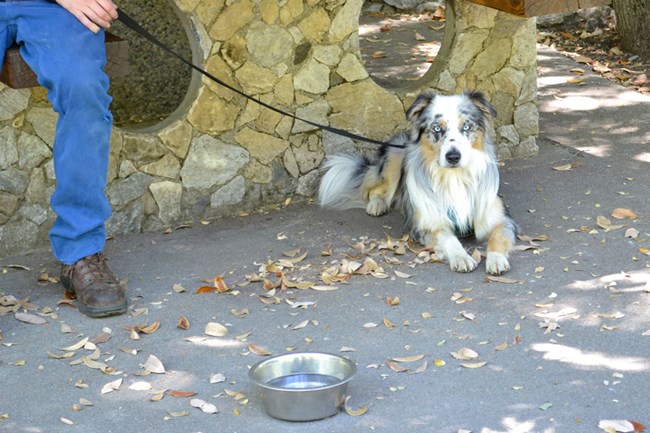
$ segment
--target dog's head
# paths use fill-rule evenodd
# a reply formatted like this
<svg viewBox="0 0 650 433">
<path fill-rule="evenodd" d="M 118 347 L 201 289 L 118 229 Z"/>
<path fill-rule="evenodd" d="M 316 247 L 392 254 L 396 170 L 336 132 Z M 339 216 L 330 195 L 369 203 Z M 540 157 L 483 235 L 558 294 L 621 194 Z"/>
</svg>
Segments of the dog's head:
<svg viewBox="0 0 650 433">
<path fill-rule="evenodd" d="M 467 91 L 461 94 L 448 96 L 438 95 L 433 92 L 426 92 L 420 95 L 406 112 L 407 119 L 411 121 L 418 132 L 422 144 L 429 142 L 437 152 L 437 162 L 439 166 L 445 168 L 466 167 L 469 162 L 472 152 L 486 152 L 486 146 L 491 146 L 488 137 L 488 130 L 492 117 L 496 117 L 496 110 L 486 99 L 482 93 Z"/>
</svg>

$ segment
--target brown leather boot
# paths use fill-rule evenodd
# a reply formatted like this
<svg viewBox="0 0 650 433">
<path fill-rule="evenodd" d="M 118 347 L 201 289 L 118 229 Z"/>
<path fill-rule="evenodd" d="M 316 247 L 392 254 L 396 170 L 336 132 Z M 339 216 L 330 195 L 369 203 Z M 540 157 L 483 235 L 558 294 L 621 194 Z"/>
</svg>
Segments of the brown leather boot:
<svg viewBox="0 0 650 433">
<path fill-rule="evenodd" d="M 122 314 L 127 311 L 127 302 L 124 288 L 120 285 L 118 280 L 107 264 L 106 259 L 100 252 L 81 259 L 73 265 L 62 265 L 60 279 L 63 286 L 68 293 L 76 296 L 78 303 L 78 309 L 84 314 L 90 317 L 103 317 Z"/>
</svg>

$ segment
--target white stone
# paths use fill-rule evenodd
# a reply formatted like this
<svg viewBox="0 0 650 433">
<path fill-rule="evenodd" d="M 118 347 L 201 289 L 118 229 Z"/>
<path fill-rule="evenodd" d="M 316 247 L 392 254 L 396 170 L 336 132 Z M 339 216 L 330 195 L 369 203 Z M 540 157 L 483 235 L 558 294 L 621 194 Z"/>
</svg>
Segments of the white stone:
<svg viewBox="0 0 650 433">
<path fill-rule="evenodd" d="M 214 209 L 218 209 L 225 206 L 230 206 L 238 204 L 243 200 L 246 190 L 246 182 L 243 176 L 239 175 L 231 181 L 213 193 L 210 198 L 210 207 Z"/>
<path fill-rule="evenodd" d="M 149 188 L 159 209 L 158 217 L 164 224 L 170 224 L 180 219 L 182 213 L 181 209 L 182 185 L 169 181 L 164 181 L 162 182 L 152 183 Z"/>
<path fill-rule="evenodd" d="M 186 188 L 208 189 L 215 186 L 224 184 L 233 178 L 241 168 L 249 162 L 249 153 L 240 147 L 228 144 L 208 135 L 203 135 L 196 138 L 191 145 L 189 152 L 181 170 L 182 184 Z"/>
</svg>

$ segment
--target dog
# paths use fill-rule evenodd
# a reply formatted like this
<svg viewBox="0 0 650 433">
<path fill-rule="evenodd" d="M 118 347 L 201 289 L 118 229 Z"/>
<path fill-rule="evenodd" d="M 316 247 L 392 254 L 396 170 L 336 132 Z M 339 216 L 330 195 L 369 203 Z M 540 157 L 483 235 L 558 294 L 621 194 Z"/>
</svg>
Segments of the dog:
<svg viewBox="0 0 650 433">
<path fill-rule="evenodd" d="M 439 259 L 448 261 L 451 270 L 458 272 L 472 272 L 478 264 L 466 251 L 458 238 L 474 235 L 478 241 L 487 241 L 486 272 L 493 275 L 499 275 L 510 270 L 508 256 L 515 242 L 517 227 L 498 195 L 499 177 L 496 154 L 491 138 L 491 123 L 497 112 L 481 92 L 467 91 L 460 94 L 442 95 L 429 91 L 419 95 L 406 112 L 406 118 L 412 123 L 412 128 L 393 137 L 389 143 L 405 146 L 401 148 L 383 145 L 373 159 L 361 155 L 341 154 L 328 157 L 323 166 L 325 172 L 319 186 L 318 197 L 321 207 L 339 209 L 364 208 L 369 215 L 380 216 L 397 207 L 405 215 L 412 239 L 435 251 Z"/>
</svg>

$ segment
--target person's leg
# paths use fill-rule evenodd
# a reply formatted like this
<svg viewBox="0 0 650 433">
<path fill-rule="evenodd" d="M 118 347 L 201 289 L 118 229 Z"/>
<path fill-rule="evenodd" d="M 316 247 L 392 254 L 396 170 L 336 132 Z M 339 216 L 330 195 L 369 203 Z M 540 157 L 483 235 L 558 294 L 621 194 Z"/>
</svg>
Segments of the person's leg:
<svg viewBox="0 0 650 433">
<path fill-rule="evenodd" d="M 50 232 L 50 238 L 54 254 L 62 263 L 61 281 L 67 291 L 77 295 L 80 311 L 92 317 L 100 317 L 123 313 L 128 308 L 124 290 L 100 253 L 105 243 L 105 222 L 112 212 L 104 191 L 106 187 L 112 117 L 109 109 L 108 78 L 102 69 L 106 61 L 103 31 L 94 35 L 72 15 L 55 3 L 43 2 L 13 2 L 16 11 L 17 39 L 23 57 L 37 75 L 40 84 L 48 90 L 48 96 L 54 109 L 59 115 L 54 142 L 53 157 L 57 185 L 51 200 L 52 207 L 57 214 L 57 218 Z"/>
<path fill-rule="evenodd" d="M 0 3 L 0 65 L 4 60 L 4 58 L 7 48 L 11 47 L 15 41 L 16 26 L 10 20 L 6 13 L 6 4 L 1 2 Z"/>
<path fill-rule="evenodd" d="M 17 18 L 18 31 L 17 38 L 23 58 L 37 74 L 39 81 L 48 91 L 48 96 L 54 109 L 59 115 L 54 144 L 53 155 L 57 186 L 51 200 L 52 207 L 58 216 L 49 234 L 54 254 L 63 264 L 70 265 L 82 258 L 102 250 L 106 238 L 104 223 L 112 212 L 104 191 L 106 185 L 112 117 L 109 109 L 108 78 L 102 69 L 105 63 L 104 33 L 93 34 L 72 15 L 56 4 L 45 2 L 22 2 L 15 4 L 21 11 Z"/>
</svg>

